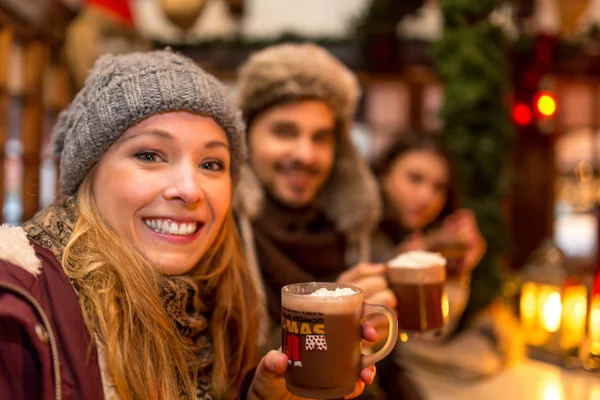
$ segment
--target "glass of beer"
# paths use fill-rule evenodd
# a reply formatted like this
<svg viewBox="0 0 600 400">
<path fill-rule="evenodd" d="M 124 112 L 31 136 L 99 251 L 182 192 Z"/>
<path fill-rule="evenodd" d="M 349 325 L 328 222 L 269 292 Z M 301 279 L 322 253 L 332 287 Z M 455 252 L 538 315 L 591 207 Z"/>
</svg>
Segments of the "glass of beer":
<svg viewBox="0 0 600 400">
<path fill-rule="evenodd" d="M 449 306 L 445 292 L 446 272 L 446 259 L 438 253 L 422 251 L 411 251 L 401 254 L 387 263 L 389 284 L 397 299 L 397 318 L 399 331 L 415 335 L 426 334 L 435 335 L 441 333 L 448 320 Z"/>
<path fill-rule="evenodd" d="M 282 350 L 287 355 L 289 364 L 284 376 L 287 388 L 291 393 L 303 397 L 319 399 L 341 398 L 354 392 L 361 369 L 373 364 L 387 356 L 394 348 L 397 338 L 397 323 L 394 313 L 386 306 L 365 304 L 362 290 L 357 287 L 343 284 L 310 282 L 285 286 L 282 290 Z M 362 355 L 362 320 L 364 316 L 372 313 L 383 313 L 388 319 L 390 327 L 385 345 L 378 351 L 369 355 Z"/>
</svg>

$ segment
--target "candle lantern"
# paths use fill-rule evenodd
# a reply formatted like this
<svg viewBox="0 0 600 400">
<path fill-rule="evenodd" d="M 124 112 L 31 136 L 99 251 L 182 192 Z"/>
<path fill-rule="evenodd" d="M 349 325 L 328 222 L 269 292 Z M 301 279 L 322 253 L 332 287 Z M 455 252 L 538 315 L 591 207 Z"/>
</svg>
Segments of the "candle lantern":
<svg viewBox="0 0 600 400">
<path fill-rule="evenodd" d="M 582 361 L 585 369 L 598 372 L 600 371 L 600 255 L 597 260 L 596 270 L 596 274 L 593 287 L 588 315 L 588 332 L 585 343 L 580 349 L 580 358 Z M 600 243 L 600 234 L 599 236 L 599 245 Z"/>
<path fill-rule="evenodd" d="M 586 337 L 586 330 L 588 315 L 588 291 L 582 280 L 575 276 L 570 275 L 565 268 L 564 255 L 554 244 L 551 240 L 546 240 L 532 255 L 522 274 L 522 286 L 520 296 L 520 320 L 529 350 L 530 356 L 547 361 L 567 366 L 577 363 L 578 352 Z"/>
</svg>

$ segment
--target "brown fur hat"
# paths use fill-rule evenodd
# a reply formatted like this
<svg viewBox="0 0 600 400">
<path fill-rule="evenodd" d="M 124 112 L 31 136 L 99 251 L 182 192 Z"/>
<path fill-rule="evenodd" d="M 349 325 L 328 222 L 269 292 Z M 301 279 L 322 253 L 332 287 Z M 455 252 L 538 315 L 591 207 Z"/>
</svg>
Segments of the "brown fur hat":
<svg viewBox="0 0 600 400">
<path fill-rule="evenodd" d="M 257 114 L 273 105 L 285 100 L 308 98 L 322 100 L 330 106 L 345 129 L 349 129 L 352 123 L 360 93 L 360 87 L 355 75 L 325 49 L 310 43 L 304 44 L 286 44 L 270 47 L 253 54 L 244 65 L 240 68 L 237 87 L 239 103 L 247 122 Z"/>
<path fill-rule="evenodd" d="M 340 127 L 336 145 L 336 160 L 331 177 L 316 201 L 336 225 L 339 231 L 355 239 L 374 227 L 380 215 L 380 205 L 377 184 L 365 161 L 357 151 L 349 135 L 361 90 L 356 76 L 338 60 L 326 50 L 314 44 L 305 44 L 284 44 L 270 47 L 253 54 L 244 65 L 240 68 L 237 87 L 238 101 L 246 122 L 250 123 L 255 116 L 270 107 L 284 101 L 292 101 L 296 99 L 318 99 L 328 104 L 336 114 Z M 238 191 L 236 208 L 253 219 L 261 214 L 264 195 L 262 186 L 249 168 L 245 168 Z"/>
</svg>

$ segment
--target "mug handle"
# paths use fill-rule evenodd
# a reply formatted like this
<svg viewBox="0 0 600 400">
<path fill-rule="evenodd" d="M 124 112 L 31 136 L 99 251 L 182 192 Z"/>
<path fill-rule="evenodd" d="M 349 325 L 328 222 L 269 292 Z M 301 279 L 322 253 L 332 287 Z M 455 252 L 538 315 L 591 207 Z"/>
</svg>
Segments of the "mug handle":
<svg viewBox="0 0 600 400">
<path fill-rule="evenodd" d="M 364 303 L 363 306 L 363 316 L 374 313 L 379 313 L 383 314 L 387 317 L 390 327 L 387 339 L 383 347 L 373 354 L 365 355 L 363 353 L 361 364 L 361 368 L 365 368 L 381 360 L 389 354 L 394 349 L 398 336 L 398 326 L 396 317 L 392 310 L 382 305 L 376 305 Z"/>
</svg>

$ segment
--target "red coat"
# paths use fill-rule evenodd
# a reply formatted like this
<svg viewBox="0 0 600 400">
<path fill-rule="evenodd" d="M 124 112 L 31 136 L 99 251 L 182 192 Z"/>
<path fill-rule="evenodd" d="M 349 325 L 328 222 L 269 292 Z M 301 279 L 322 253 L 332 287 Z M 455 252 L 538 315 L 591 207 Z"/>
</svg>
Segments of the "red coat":
<svg viewBox="0 0 600 400">
<path fill-rule="evenodd" d="M 35 254 L 42 264 L 41 272 L 35 275 L 22 266 L 7 261 L 0 244 L 0 399 L 23 400 L 81 399 L 90 400 L 103 400 L 104 396 L 97 353 L 94 342 L 87 331 L 76 294 L 57 259 L 52 253 L 38 245 L 34 245 Z"/>
<path fill-rule="evenodd" d="M 105 400 L 96 346 L 86 327 L 76 293 L 55 256 L 49 251 L 38 245 L 28 241 L 20 228 L 9 228 L 0 225 L 0 400 Z M 247 375 L 239 390 L 237 399 L 245 399 L 253 376 L 253 371 Z M 41 266 L 31 266 L 41 260 Z"/>
</svg>

